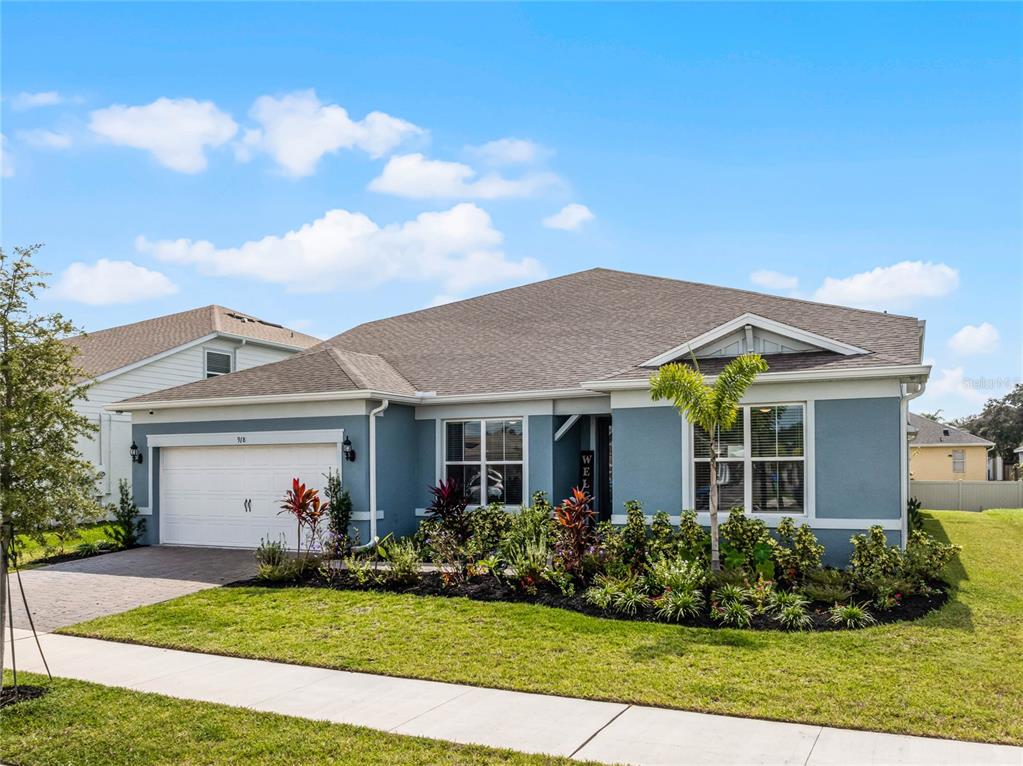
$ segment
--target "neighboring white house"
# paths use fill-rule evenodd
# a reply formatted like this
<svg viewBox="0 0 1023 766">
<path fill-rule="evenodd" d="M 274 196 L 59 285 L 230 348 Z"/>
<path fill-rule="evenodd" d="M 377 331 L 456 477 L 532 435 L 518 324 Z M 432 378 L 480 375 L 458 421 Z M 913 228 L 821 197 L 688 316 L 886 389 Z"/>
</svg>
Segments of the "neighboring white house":
<svg viewBox="0 0 1023 766">
<path fill-rule="evenodd" d="M 213 305 L 73 337 L 66 340 L 80 350 L 75 362 L 95 381 L 89 388 L 87 398 L 76 403 L 76 407 L 98 427 L 92 438 L 80 439 L 79 450 L 96 468 L 101 475 L 97 493 L 102 503 L 116 501 L 118 482 L 121 478 L 131 481 L 131 416 L 103 409 L 110 403 L 195 381 L 282 360 L 319 343 L 318 339 L 228 308 Z"/>
</svg>

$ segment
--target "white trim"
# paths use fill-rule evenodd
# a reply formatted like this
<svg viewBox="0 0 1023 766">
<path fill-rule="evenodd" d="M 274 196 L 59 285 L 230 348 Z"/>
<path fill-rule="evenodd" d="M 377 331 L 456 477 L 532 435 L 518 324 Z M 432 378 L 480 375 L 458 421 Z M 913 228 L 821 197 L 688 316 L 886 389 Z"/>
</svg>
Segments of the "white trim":
<svg viewBox="0 0 1023 766">
<path fill-rule="evenodd" d="M 887 398 L 898 399 L 901 395 L 901 386 L 897 378 L 883 378 L 872 380 L 782 382 L 754 383 L 743 396 L 740 403 L 754 403 L 817 400 Z M 645 388 L 610 392 L 613 409 L 662 407 L 673 408 L 673 403 L 668 400 L 655 401 L 650 398 L 649 389 Z"/>
<path fill-rule="evenodd" d="M 812 370 L 781 372 L 766 372 L 757 376 L 758 383 L 854 380 L 896 377 L 928 377 L 931 369 L 930 365 L 888 365 L 882 366 L 827 370 Z M 619 380 L 602 380 L 584 381 L 579 385 L 594 391 L 620 391 L 649 388 L 649 377 Z M 713 383 L 717 376 L 709 375 L 703 377 L 706 383 Z"/>
<path fill-rule="evenodd" d="M 235 431 L 219 433 L 163 434 L 148 434 L 147 441 L 149 448 L 200 446 L 245 446 L 287 444 L 342 443 L 344 436 L 344 429 L 326 429 L 320 430 L 268 431 L 257 432 L 249 431 Z"/>
<path fill-rule="evenodd" d="M 353 511 L 351 515 L 351 521 L 370 521 L 370 511 Z M 384 519 L 384 511 L 379 509 L 376 512 L 376 517 L 378 521 Z"/>
<path fill-rule="evenodd" d="M 581 417 L 579 414 L 573 414 L 566 421 L 554 434 L 554 442 L 558 442 L 571 430 Z"/>
<path fill-rule="evenodd" d="M 142 516 L 152 516 L 152 511 L 151 507 L 147 506 L 145 507 L 138 507 L 138 514 Z"/>
<path fill-rule="evenodd" d="M 925 449 L 930 448 L 983 448 L 990 450 L 998 445 L 989 442 L 977 443 L 929 443 L 921 444 L 911 440 L 910 445 L 911 449 L 916 449 L 921 448 Z"/>
<path fill-rule="evenodd" d="M 116 402 L 105 406 L 107 410 L 130 412 L 140 410 L 211 407 L 238 405 L 280 403 L 381 399 L 388 399 L 395 403 L 419 404 L 420 398 L 371 390 L 356 390 L 351 391 L 323 392 L 249 396 L 242 396 L 196 399 L 152 401 L 139 402 L 129 401 Z"/>
<path fill-rule="evenodd" d="M 791 518 L 796 524 L 807 523 L 815 530 L 840 529 L 859 530 L 865 530 L 875 525 L 881 526 L 884 530 L 891 531 L 901 530 L 901 519 L 820 518 L 812 518 L 806 515 L 798 514 L 774 513 L 769 514 L 761 513 L 753 516 L 757 519 L 762 520 L 768 528 L 776 528 L 782 518 Z M 704 526 L 709 526 L 710 522 L 709 512 L 697 512 L 697 522 Z M 614 514 L 611 518 L 612 523 L 620 525 L 626 523 L 628 517 L 624 514 Z M 680 521 L 681 515 L 669 515 L 669 521 L 676 526 Z M 652 523 L 653 515 L 646 515 L 645 519 L 647 524 Z M 728 511 L 722 511 L 718 513 L 727 516 Z"/>
<path fill-rule="evenodd" d="M 844 355 L 867 354 L 871 351 L 809 331 L 751 313 L 745 313 L 661 354 L 645 362 L 641 366 L 657 367 L 672 361 L 701 347 L 750 325 L 824 349 Z"/>
<path fill-rule="evenodd" d="M 217 336 L 231 340 L 238 341 L 243 345 L 254 344 L 285 350 L 300 352 L 310 348 L 310 346 L 293 345 L 269 340 L 230 333 L 218 331 Z"/>
<path fill-rule="evenodd" d="M 204 345 L 202 351 L 202 360 L 201 381 L 213 377 L 217 377 L 235 372 L 237 369 L 236 349 L 232 348 L 230 349 L 213 345 Z M 230 370 L 226 373 L 215 373 L 211 376 L 209 373 L 208 362 L 208 355 L 212 353 L 229 357 L 229 364 Z"/>
</svg>

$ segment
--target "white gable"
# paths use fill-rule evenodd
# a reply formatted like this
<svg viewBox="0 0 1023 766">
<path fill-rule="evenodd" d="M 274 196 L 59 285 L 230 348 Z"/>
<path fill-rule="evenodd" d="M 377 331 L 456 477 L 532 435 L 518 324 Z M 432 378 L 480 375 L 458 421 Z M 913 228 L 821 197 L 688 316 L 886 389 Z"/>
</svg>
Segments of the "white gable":
<svg viewBox="0 0 1023 766">
<path fill-rule="evenodd" d="M 869 353 L 867 350 L 809 331 L 748 313 L 740 316 L 671 349 L 645 362 L 643 366 L 658 366 L 694 354 L 697 358 L 732 357 L 745 353 L 778 354 L 817 351 L 829 351 L 845 355 Z"/>
</svg>

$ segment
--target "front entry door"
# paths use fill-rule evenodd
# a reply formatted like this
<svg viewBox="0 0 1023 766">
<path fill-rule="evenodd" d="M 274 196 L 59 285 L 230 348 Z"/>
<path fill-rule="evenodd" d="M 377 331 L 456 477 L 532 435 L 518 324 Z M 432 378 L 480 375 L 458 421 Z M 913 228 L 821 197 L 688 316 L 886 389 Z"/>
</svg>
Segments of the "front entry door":
<svg viewBox="0 0 1023 766">
<path fill-rule="evenodd" d="M 596 480 L 598 521 L 610 521 L 612 513 L 612 474 L 613 466 L 612 443 L 612 429 L 611 418 L 606 416 L 596 417 L 596 447 L 597 475 Z"/>
</svg>

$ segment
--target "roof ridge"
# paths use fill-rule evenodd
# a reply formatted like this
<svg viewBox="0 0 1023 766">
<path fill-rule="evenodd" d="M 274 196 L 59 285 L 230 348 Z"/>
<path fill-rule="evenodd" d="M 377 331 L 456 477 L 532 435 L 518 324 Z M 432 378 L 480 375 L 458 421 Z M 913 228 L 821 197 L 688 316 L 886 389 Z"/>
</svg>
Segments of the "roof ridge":
<svg viewBox="0 0 1023 766">
<path fill-rule="evenodd" d="M 223 331 L 221 316 L 222 307 L 215 305 L 211 305 L 210 308 L 212 313 L 213 325 L 213 330 L 218 333 L 222 333 Z"/>
<path fill-rule="evenodd" d="M 368 382 L 359 370 L 352 369 L 346 365 L 346 360 L 344 354 L 349 352 L 332 347 L 327 347 L 326 351 L 335 362 L 343 373 L 361 390 L 368 390 Z"/>
</svg>

